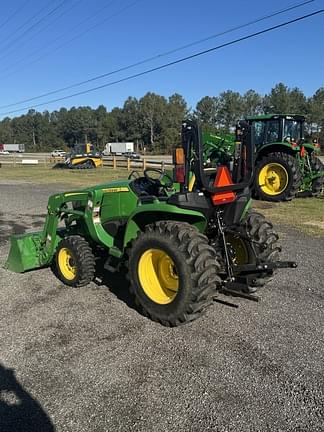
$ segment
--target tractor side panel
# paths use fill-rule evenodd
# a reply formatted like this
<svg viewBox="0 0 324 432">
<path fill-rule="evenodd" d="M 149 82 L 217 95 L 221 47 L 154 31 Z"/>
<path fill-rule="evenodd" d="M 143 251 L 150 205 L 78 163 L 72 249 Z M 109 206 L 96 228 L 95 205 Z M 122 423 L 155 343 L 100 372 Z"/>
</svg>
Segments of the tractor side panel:
<svg viewBox="0 0 324 432">
<path fill-rule="evenodd" d="M 120 194 L 118 193 L 105 193 L 103 199 L 101 209 L 101 222 L 105 222 L 110 219 L 114 219 L 118 217 L 120 214 Z"/>
<path fill-rule="evenodd" d="M 71 161 L 71 163 L 73 166 L 76 165 L 86 162 L 89 159 L 86 157 L 80 157 L 78 158 L 74 157 Z"/>
<path fill-rule="evenodd" d="M 103 189 L 104 194 L 101 211 L 101 220 L 103 223 L 109 220 L 120 218 L 126 218 L 133 212 L 137 205 L 138 197 L 126 186 L 119 187 L 112 187 Z"/>
</svg>

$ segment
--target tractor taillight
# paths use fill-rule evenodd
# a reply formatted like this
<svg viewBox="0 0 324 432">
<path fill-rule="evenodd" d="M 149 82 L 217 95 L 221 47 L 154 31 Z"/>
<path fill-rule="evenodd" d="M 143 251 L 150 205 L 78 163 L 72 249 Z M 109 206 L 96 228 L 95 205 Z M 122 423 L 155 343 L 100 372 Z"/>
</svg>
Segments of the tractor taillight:
<svg viewBox="0 0 324 432">
<path fill-rule="evenodd" d="M 174 171 L 174 181 L 178 183 L 183 184 L 185 183 L 185 155 L 183 147 L 177 147 L 174 151 L 173 155 Z"/>
<path fill-rule="evenodd" d="M 306 153 L 305 147 L 303 145 L 300 150 L 300 155 L 301 157 L 305 157 Z"/>
<path fill-rule="evenodd" d="M 184 165 L 176 165 L 174 169 L 174 178 L 175 182 L 183 184 L 185 181 L 185 169 Z"/>
<path fill-rule="evenodd" d="M 175 149 L 175 164 L 178 165 L 183 165 L 185 164 L 185 160 L 184 149 L 181 147 Z"/>
<path fill-rule="evenodd" d="M 216 177 L 214 183 L 214 187 L 219 187 L 233 185 L 233 183 L 230 172 L 226 166 L 218 166 Z M 228 191 L 224 192 L 220 192 L 212 195 L 211 198 L 214 205 L 219 205 L 228 203 L 232 202 L 236 199 L 236 195 L 235 192 L 231 191 Z"/>
</svg>

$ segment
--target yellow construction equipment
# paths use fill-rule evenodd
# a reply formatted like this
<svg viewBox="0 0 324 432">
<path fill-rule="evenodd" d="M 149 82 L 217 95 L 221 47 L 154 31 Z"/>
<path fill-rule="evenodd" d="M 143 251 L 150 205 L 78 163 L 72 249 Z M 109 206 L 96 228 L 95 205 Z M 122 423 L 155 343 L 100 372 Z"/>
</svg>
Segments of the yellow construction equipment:
<svg viewBox="0 0 324 432">
<path fill-rule="evenodd" d="M 103 166 L 102 154 L 98 151 L 95 148 L 91 143 L 87 143 L 83 144 L 77 144 L 73 145 L 72 149 L 70 154 L 66 155 L 64 163 L 59 163 L 55 165 L 55 168 L 85 169 L 89 169 L 101 167 Z"/>
</svg>

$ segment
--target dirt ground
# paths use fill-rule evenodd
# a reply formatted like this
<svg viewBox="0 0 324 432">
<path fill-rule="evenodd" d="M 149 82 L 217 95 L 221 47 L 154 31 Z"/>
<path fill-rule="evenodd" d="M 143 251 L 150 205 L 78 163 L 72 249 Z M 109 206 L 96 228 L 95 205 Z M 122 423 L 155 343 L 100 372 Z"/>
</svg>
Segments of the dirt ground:
<svg viewBox="0 0 324 432">
<path fill-rule="evenodd" d="M 55 431 L 178 431 L 324 431 L 324 314 L 323 310 L 324 240 L 277 225 L 283 247 L 283 259 L 297 260 L 299 267 L 295 270 L 282 270 L 260 294 L 262 301 L 256 303 L 241 299 L 230 299 L 240 307 L 234 308 L 215 302 L 199 320 L 179 328 L 166 328 L 143 317 L 134 307 L 123 275 L 106 274 L 106 285 L 93 284 L 79 289 L 64 287 L 47 268 L 19 275 L 0 268 L 0 432 Z M 0 184 L 0 264 L 4 264 L 9 248 L 9 235 L 27 230 L 39 230 L 43 223 L 48 195 L 64 187 L 26 184 L 13 181 Z"/>
</svg>

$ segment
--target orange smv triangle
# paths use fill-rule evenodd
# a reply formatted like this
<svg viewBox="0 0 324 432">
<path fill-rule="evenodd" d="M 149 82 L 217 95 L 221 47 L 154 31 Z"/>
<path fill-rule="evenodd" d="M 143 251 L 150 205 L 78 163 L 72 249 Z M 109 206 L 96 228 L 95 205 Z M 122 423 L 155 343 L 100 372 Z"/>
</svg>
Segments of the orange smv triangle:
<svg viewBox="0 0 324 432">
<path fill-rule="evenodd" d="M 217 170 L 217 174 L 214 183 L 214 187 L 220 187 L 224 186 L 233 185 L 233 183 L 230 172 L 226 166 L 219 166 Z M 236 198 L 236 194 L 232 191 L 227 191 L 225 192 L 220 192 L 212 195 L 212 201 L 214 205 L 219 205 L 228 203 L 234 201 Z"/>
</svg>

